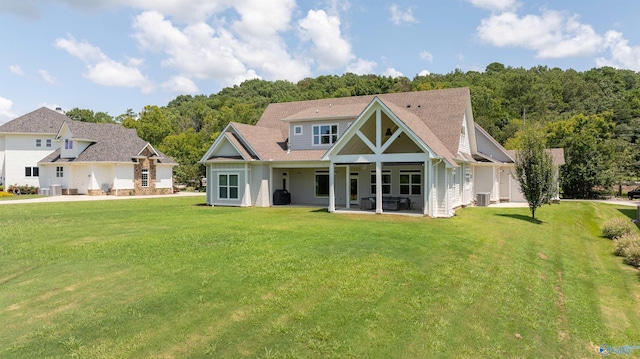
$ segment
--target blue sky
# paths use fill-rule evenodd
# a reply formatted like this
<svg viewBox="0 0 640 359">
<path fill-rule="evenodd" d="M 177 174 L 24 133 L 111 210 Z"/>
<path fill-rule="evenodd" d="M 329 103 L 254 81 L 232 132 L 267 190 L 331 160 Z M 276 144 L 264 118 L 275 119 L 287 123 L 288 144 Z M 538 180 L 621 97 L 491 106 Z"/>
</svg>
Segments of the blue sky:
<svg viewBox="0 0 640 359">
<path fill-rule="evenodd" d="M 412 77 L 422 73 L 448 73 L 456 69 L 482 71 L 492 62 L 527 68 L 538 65 L 583 71 L 604 65 L 640 71 L 640 2 L 636 0 L 583 1 L 489 0 L 379 1 L 359 0 L 31 0 L 0 0 L 0 124 L 40 107 L 86 108 L 116 116 L 130 109 L 138 113 L 146 105 L 162 106 L 180 94 L 210 94 L 253 77 L 271 80 L 284 79 L 296 82 L 306 77 L 349 72 Z"/>
</svg>

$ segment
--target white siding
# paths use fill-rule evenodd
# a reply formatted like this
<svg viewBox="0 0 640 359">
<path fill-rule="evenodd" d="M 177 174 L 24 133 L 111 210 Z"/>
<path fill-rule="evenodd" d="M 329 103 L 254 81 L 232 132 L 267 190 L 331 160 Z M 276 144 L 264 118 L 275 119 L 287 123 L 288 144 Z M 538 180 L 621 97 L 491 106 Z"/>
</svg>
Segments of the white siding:
<svg viewBox="0 0 640 359">
<path fill-rule="evenodd" d="M 447 178 L 447 170 L 445 166 L 444 162 L 440 162 L 436 165 L 435 174 L 435 200 L 434 217 L 448 217 L 449 212 L 447 206 L 448 202 L 449 188 Z"/>
<path fill-rule="evenodd" d="M 25 177 L 25 167 L 38 167 L 38 162 L 47 156 L 57 148 L 58 144 L 53 139 L 54 135 L 6 135 L 4 138 L 4 171 L 3 180 L 6 185 L 21 185 L 40 186 L 40 181 L 39 177 Z M 46 139 L 52 139 L 52 147 L 46 147 Z M 36 148 L 36 139 L 41 139 L 41 146 Z"/>
<path fill-rule="evenodd" d="M 116 164 L 114 170 L 115 177 L 112 189 L 115 190 L 130 190 L 134 188 L 134 163 L 130 164 Z"/>
<path fill-rule="evenodd" d="M 459 152 L 462 153 L 466 154 L 471 155 L 471 148 L 469 138 L 470 137 L 469 130 L 467 124 L 466 115 L 462 122 L 462 130 L 460 135 L 459 146 Z"/>
<path fill-rule="evenodd" d="M 172 165 L 156 165 L 156 188 L 173 188 L 172 173 Z"/>
</svg>

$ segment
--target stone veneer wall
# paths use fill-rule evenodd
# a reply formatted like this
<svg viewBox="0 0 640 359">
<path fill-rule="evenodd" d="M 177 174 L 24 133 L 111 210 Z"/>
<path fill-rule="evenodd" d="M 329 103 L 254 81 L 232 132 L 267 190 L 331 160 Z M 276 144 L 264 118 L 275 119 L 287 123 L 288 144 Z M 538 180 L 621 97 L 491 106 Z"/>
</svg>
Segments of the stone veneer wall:
<svg viewBox="0 0 640 359">
<path fill-rule="evenodd" d="M 156 161 L 147 157 L 143 159 L 139 159 L 138 163 L 134 164 L 134 190 L 136 195 L 140 194 L 143 195 L 156 194 Z M 142 169 L 148 169 L 148 187 L 142 187 Z M 148 149 L 143 152 L 144 156 L 149 156 Z"/>
</svg>

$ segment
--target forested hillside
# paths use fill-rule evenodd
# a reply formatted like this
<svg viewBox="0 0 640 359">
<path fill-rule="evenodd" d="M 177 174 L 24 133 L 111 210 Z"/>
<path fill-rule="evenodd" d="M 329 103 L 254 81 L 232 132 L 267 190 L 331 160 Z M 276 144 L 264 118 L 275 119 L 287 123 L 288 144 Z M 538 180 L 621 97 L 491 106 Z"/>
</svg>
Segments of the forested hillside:
<svg viewBox="0 0 640 359">
<path fill-rule="evenodd" d="M 140 136 L 182 164 L 176 171 L 176 182 L 187 182 L 199 179 L 205 169 L 196 162 L 230 121 L 254 124 L 269 103 L 301 100 L 462 87 L 470 87 L 475 120 L 507 148 L 517 148 L 519 132 L 524 126 L 541 126 L 548 135 L 548 146 L 565 148 L 567 160 L 563 175 L 569 182 L 563 181 L 563 195 L 570 197 L 596 197 L 600 190 L 637 176 L 638 149 L 635 145 L 640 128 L 640 73 L 605 67 L 582 72 L 540 66 L 529 69 L 507 67 L 499 63 L 492 63 L 482 72 L 457 70 L 447 74 L 434 74 L 416 77 L 412 80 L 405 77 L 395 78 L 372 75 L 357 75 L 349 73 L 341 76 L 331 75 L 305 79 L 299 82 L 251 80 L 210 95 L 180 95 L 163 107 L 147 106 L 138 115 L 130 110 L 114 118 L 88 110 L 74 109 L 69 112 L 71 118 L 95 122 L 121 122 L 125 127 L 136 128 Z"/>
</svg>

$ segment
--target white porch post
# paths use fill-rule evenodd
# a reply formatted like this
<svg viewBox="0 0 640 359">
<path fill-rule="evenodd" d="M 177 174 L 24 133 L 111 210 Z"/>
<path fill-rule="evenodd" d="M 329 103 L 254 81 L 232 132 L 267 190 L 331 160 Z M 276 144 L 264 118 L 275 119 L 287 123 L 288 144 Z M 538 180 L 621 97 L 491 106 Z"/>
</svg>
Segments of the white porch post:
<svg viewBox="0 0 640 359">
<path fill-rule="evenodd" d="M 423 179 L 424 177 L 423 184 L 424 189 L 423 192 L 423 215 L 429 215 L 431 203 L 430 198 L 433 178 L 432 171 L 429 170 L 429 161 L 425 161 L 423 166 L 424 170 Z"/>
<path fill-rule="evenodd" d="M 334 178 L 335 174 L 335 164 L 332 162 L 330 162 L 329 175 L 329 206 L 328 211 L 331 213 L 335 212 L 335 182 Z"/>
<path fill-rule="evenodd" d="M 242 201 L 242 205 L 245 206 L 251 206 L 250 175 L 249 164 L 245 163 L 244 175 L 245 179 L 245 188 Z"/>
<path fill-rule="evenodd" d="M 346 165 L 345 183 L 346 185 L 346 209 L 350 209 L 350 199 L 351 195 L 350 180 L 350 165 Z"/>
<path fill-rule="evenodd" d="M 381 170 L 382 164 L 380 161 L 376 161 L 376 213 L 380 215 L 383 211 L 382 204 L 382 189 Z"/>
</svg>

